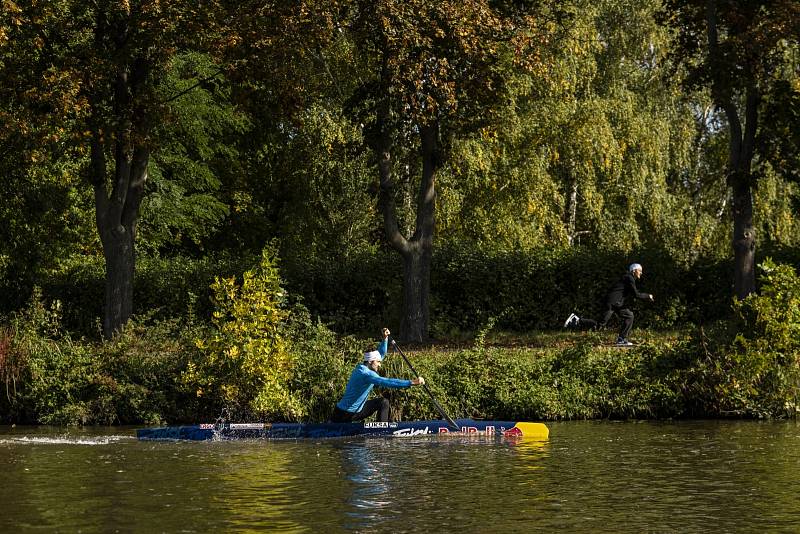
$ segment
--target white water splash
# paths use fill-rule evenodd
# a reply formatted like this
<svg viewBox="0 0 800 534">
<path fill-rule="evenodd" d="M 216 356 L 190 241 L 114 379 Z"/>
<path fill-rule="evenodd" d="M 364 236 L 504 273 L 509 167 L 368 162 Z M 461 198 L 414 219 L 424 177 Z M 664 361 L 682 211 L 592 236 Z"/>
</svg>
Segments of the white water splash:
<svg viewBox="0 0 800 534">
<path fill-rule="evenodd" d="M 134 436 L 114 435 L 108 436 L 81 437 L 75 436 L 25 436 L 0 438 L 0 444 L 31 444 L 54 445 L 84 445 L 88 446 L 101 445 L 106 445 L 126 441 L 135 440 Z"/>
</svg>

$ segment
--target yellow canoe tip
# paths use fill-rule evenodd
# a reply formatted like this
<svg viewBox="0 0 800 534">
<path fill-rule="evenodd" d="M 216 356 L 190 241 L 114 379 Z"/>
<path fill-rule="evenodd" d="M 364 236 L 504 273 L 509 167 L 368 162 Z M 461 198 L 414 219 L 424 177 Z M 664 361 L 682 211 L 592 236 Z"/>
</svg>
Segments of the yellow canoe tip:
<svg viewBox="0 0 800 534">
<path fill-rule="evenodd" d="M 543 423 L 521 422 L 517 422 L 513 429 L 519 431 L 513 433 L 527 439 L 547 440 L 549 436 L 549 429 Z"/>
</svg>

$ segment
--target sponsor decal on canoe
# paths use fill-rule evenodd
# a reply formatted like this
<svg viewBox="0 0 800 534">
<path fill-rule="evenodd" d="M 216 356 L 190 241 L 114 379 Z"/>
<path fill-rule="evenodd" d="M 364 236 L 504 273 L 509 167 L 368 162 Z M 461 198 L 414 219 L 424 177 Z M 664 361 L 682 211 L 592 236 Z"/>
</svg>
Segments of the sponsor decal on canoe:
<svg viewBox="0 0 800 534">
<path fill-rule="evenodd" d="M 409 436 L 424 435 L 430 433 L 428 427 L 416 429 L 412 428 L 406 428 L 395 430 L 392 434 L 396 436 Z"/>
<path fill-rule="evenodd" d="M 364 428 L 368 428 L 372 429 L 377 428 L 397 428 L 398 424 L 395 422 L 364 422 Z"/>
<path fill-rule="evenodd" d="M 200 424 L 199 427 L 201 429 L 214 429 L 215 427 L 215 425 L 213 424 L 208 423 L 204 424 Z"/>
<path fill-rule="evenodd" d="M 231 430 L 260 430 L 268 427 L 263 423 L 231 423 L 228 428 Z"/>
</svg>

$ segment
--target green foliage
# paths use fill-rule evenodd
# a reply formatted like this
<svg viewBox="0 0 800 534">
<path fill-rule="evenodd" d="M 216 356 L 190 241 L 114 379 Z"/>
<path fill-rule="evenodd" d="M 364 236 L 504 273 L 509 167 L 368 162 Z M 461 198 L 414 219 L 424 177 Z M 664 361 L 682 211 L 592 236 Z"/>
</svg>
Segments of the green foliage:
<svg viewBox="0 0 800 534">
<path fill-rule="evenodd" d="M 93 362 L 97 369 L 89 394 L 95 419 L 102 424 L 134 423 L 157 424 L 169 421 L 184 421 L 210 417 L 214 408 L 196 398 L 180 381 L 181 373 L 186 367 L 194 352 L 193 341 L 204 329 L 191 321 L 175 320 L 152 321 L 139 317 L 130 322 L 118 335 L 93 349 Z"/>
<path fill-rule="evenodd" d="M 59 300 L 46 307 L 36 291 L 29 305 L 23 312 L 12 316 L 7 326 L 0 331 L 0 374 L 6 385 L 6 396 L 0 398 L 1 418 L 8 421 L 45 424 L 106 424 L 155 423 L 195 416 L 204 409 L 185 393 L 177 380 L 189 354 L 195 326 L 178 321 L 161 322 L 133 321 L 112 340 L 95 344 L 71 339 L 61 327 Z"/>
<path fill-rule="evenodd" d="M 800 350 L 797 339 L 800 317 L 798 313 L 798 295 L 800 280 L 793 268 L 766 260 L 761 264 L 761 292 L 734 303 L 736 319 L 728 323 L 717 322 L 699 330 L 673 351 L 676 381 L 680 382 L 687 401 L 687 414 L 744 417 L 797 417 L 800 388 Z"/>
<path fill-rule="evenodd" d="M 58 303 L 46 306 L 38 299 L 0 330 L 0 377 L 6 386 L 6 396 L 0 395 L 0 415 L 4 421 L 61 424 L 112 424 L 209 421 L 225 407 L 237 421 L 256 417 L 326 421 L 366 343 L 351 337 L 339 338 L 297 304 L 283 309 L 281 326 L 274 328 L 275 317 L 248 322 L 247 317 L 265 317 L 251 308 L 278 287 L 265 282 L 260 299 L 238 299 L 239 334 L 233 334 L 235 320 L 224 322 L 229 339 L 252 331 L 252 324 L 271 323 L 272 342 L 251 338 L 226 344 L 227 354 L 193 347 L 194 339 L 215 340 L 221 337 L 219 328 L 208 329 L 177 321 L 134 321 L 111 341 L 92 343 L 71 341 L 60 328 Z M 491 321 L 471 349 L 406 351 L 436 397 L 450 415 L 517 420 L 610 418 L 735 417 L 796 417 L 798 388 L 797 301 L 798 276 L 790 269 L 765 263 L 770 273 L 762 295 L 739 303 L 740 331 L 733 339 L 730 325 L 714 326 L 677 338 L 646 335 L 643 345 L 632 349 L 604 348 L 605 335 L 584 332 L 579 339 L 544 337 L 539 343 L 543 348 L 490 346 Z M 392 402 L 394 416 L 406 419 L 439 417 L 423 388 L 384 392 Z M 279 356 L 291 362 L 291 373 L 284 373 L 280 396 L 263 382 L 274 377 L 274 360 Z M 407 377 L 411 373 L 397 355 L 388 354 L 384 368 L 387 376 Z M 283 413 L 286 396 L 297 400 L 292 414 Z M 250 350 L 250 358 L 230 355 Z M 197 397 L 197 387 L 205 387 L 203 396 Z"/>
<path fill-rule="evenodd" d="M 737 394 L 731 395 L 732 409 L 753 412 L 763 411 L 764 415 L 774 414 L 783 412 L 795 417 L 800 411 L 798 396 L 800 392 L 800 278 L 792 266 L 776 264 L 768 258 L 761 265 L 760 292 L 734 304 L 740 320 L 740 329 L 726 356 L 732 359 L 736 372 L 731 376 L 729 384 Z"/>
<path fill-rule="evenodd" d="M 60 422 L 69 418 L 83 423 L 75 393 L 85 387 L 91 362 L 90 353 L 64 339 L 59 343 L 56 339 L 60 337 L 59 304 L 57 300 L 49 309 L 43 304 L 39 290 L 34 290 L 34 295 L 26 309 L 11 316 L 8 326 L 4 330 L 3 374 L 6 385 L 5 419 L 31 418 L 44 423 Z"/>
<path fill-rule="evenodd" d="M 161 99 L 169 103 L 168 120 L 158 126 L 157 134 L 160 142 L 149 166 L 148 195 L 142 200 L 139 249 L 155 253 L 187 243 L 199 247 L 213 235 L 230 212 L 232 201 L 222 193 L 223 184 L 234 182 L 234 176 L 242 172 L 238 141 L 251 127 L 245 116 L 236 110 L 231 102 L 227 80 L 222 75 L 220 69 L 207 54 L 183 53 L 173 58 L 160 81 L 158 92 Z"/>
<path fill-rule="evenodd" d="M 556 328 L 571 311 L 589 317 L 599 314 L 606 292 L 632 261 L 639 261 L 645 265 L 646 276 L 640 284 L 642 290 L 657 295 L 654 304 L 637 304 L 637 324 L 667 327 L 692 321 L 705 322 L 728 314 L 725 288 L 713 280 L 729 278 L 726 263 L 699 264 L 690 268 L 678 264 L 661 251 L 644 249 L 634 255 L 612 250 L 600 251 L 588 248 L 537 249 L 529 252 L 517 251 L 476 251 L 461 247 L 444 247 L 435 255 L 432 279 L 434 330 L 438 335 L 446 336 L 459 331 L 472 331 L 491 317 L 496 317 L 500 328 L 515 331 Z"/>
<path fill-rule="evenodd" d="M 287 287 L 293 295 L 301 295 L 304 304 L 312 314 L 338 333 L 365 335 L 369 332 L 374 332 L 388 324 L 397 324 L 401 306 L 401 278 L 402 268 L 396 255 L 384 251 L 372 252 L 367 251 L 339 258 L 335 261 L 323 257 L 311 258 L 306 261 L 287 265 L 286 270 Z"/>
<path fill-rule="evenodd" d="M 265 180 L 268 191 L 262 191 L 262 195 L 270 194 L 269 202 L 274 206 L 282 248 L 281 256 L 288 261 L 295 259 L 302 261 L 312 258 L 318 261 L 336 261 L 343 257 L 350 257 L 374 246 L 375 221 L 377 216 L 369 186 L 373 179 L 368 154 L 360 150 L 362 139 L 358 128 L 344 118 L 335 104 L 311 105 L 301 117 L 303 127 L 291 136 L 282 136 L 272 141 L 272 155 L 259 166 L 259 173 L 266 173 Z"/>
<path fill-rule="evenodd" d="M 198 5 L 62 1 L 6 4 L 0 12 L 0 274 L 0 312 L 11 315 L 0 329 L 0 399 L 6 419 L 73 423 L 147 421 L 214 416 L 228 403 L 251 416 L 325 419 L 360 351 L 355 340 L 332 334 L 371 332 L 400 320 L 402 262 L 386 250 L 378 207 L 376 155 L 368 151 L 385 132 L 391 156 L 398 227 L 406 238 L 414 234 L 416 194 L 422 173 L 419 127 L 437 122 L 436 233 L 431 290 L 433 334 L 446 339 L 481 329 L 472 350 L 421 358 L 420 367 L 443 402 L 456 413 L 524 417 L 623 417 L 683 415 L 772 415 L 796 413 L 796 286 L 790 268 L 766 262 L 761 295 L 737 303 L 734 323 L 715 323 L 730 315 L 730 183 L 725 181 L 730 129 L 717 101 L 743 106 L 748 88 L 758 89 L 762 117 L 753 145 L 755 235 L 778 261 L 798 263 L 799 94 L 797 58 L 797 2 L 717 3 L 720 44 L 716 62 L 707 49 L 708 3 L 697 0 L 562 2 L 519 3 L 391 1 L 270 5 L 272 16 L 263 16 L 264 2 Z M 515 333 L 557 327 L 570 311 L 593 316 L 606 289 L 632 259 L 646 264 L 642 288 L 657 297 L 636 310 L 636 328 L 701 325 L 691 337 L 671 346 L 656 344 L 610 354 L 584 346 L 523 353 L 486 347 L 487 331 L 495 326 Z M 101 311 L 105 273 L 90 186 L 108 185 L 129 167 L 134 146 L 151 154 L 138 224 L 134 308 L 140 319 L 107 343 L 94 343 Z M 264 241 L 279 236 L 285 284 L 299 305 L 278 298 L 277 274 L 253 274 L 265 295 L 230 283 L 230 277 L 255 266 Z M 409 413 L 435 415 L 421 389 L 389 394 Z M 108 160 L 95 159 L 95 182 L 87 181 L 92 133 Z M 96 198 L 125 198 L 138 207 L 139 190 Z M 119 72 L 128 73 L 129 87 L 113 92 Z M 197 350 L 193 339 L 216 339 L 217 346 Z M 176 379 L 191 360 L 197 377 Z M 217 312 L 213 331 L 196 331 Z"/>
<path fill-rule="evenodd" d="M 635 349 L 596 348 L 596 340 L 563 349 L 532 351 L 528 349 L 488 348 L 477 347 L 447 354 L 425 354 L 415 358 L 415 366 L 424 377 L 439 401 L 452 416 L 520 420 L 610 418 L 658 418 L 679 416 L 685 411 L 685 399 L 674 375 L 674 368 L 671 362 L 672 344 L 655 344 Z M 403 406 L 403 416 L 410 419 L 438 417 L 426 396 L 412 391 L 394 402 Z"/>
<path fill-rule="evenodd" d="M 264 249 L 260 266 L 244 273 L 241 285 L 233 278 L 217 278 L 212 286 L 215 309 L 212 319 L 213 328 L 207 337 L 199 339 L 197 345 L 203 358 L 196 362 L 190 362 L 184 375 L 186 386 L 197 387 L 197 396 L 209 396 L 218 400 L 234 414 L 252 414 L 259 417 L 280 416 L 290 418 L 303 417 L 302 403 L 288 388 L 295 366 L 284 329 L 288 314 L 283 305 L 285 299 L 274 255 L 269 249 Z"/>
</svg>

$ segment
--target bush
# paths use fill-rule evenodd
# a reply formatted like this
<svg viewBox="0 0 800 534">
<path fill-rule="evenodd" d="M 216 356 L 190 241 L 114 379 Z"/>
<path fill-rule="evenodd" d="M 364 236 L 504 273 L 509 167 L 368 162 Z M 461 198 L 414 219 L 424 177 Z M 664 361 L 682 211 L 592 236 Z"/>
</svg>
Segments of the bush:
<svg viewBox="0 0 800 534">
<path fill-rule="evenodd" d="M 60 316 L 61 305 L 56 301 L 46 307 L 37 289 L 28 307 L 20 313 L 12 314 L 8 325 L 0 329 L 0 373 L 7 385 L 6 396 L 0 399 L 0 411 L 3 419 L 10 422 L 65 425 L 154 423 L 195 416 L 201 409 L 180 387 L 177 380 L 191 347 L 194 326 L 180 321 L 157 321 L 133 320 L 112 340 L 99 343 L 73 340 L 62 328 Z"/>
<path fill-rule="evenodd" d="M 492 317 L 500 318 L 498 326 L 508 331 L 544 330 L 558 328 L 571 311 L 590 318 L 601 313 L 606 292 L 633 260 L 644 263 L 646 275 L 639 285 L 642 291 L 655 294 L 656 302 L 644 305 L 637 304 L 637 324 L 646 327 L 672 327 L 693 322 L 708 322 L 730 314 L 728 289 L 717 281 L 728 278 L 727 263 L 699 264 L 690 268 L 677 264 L 661 251 L 646 249 L 630 254 L 615 251 L 583 249 L 545 249 L 530 251 L 481 251 L 445 248 L 435 251 L 432 279 L 432 313 L 435 334 L 443 335 L 463 330 L 472 331 Z"/>
<path fill-rule="evenodd" d="M 259 260 L 248 255 L 232 257 L 223 254 L 197 259 L 181 256 L 169 258 L 156 258 L 140 257 L 137 262 L 134 283 L 134 315 L 146 316 L 152 320 L 167 320 L 179 317 L 191 319 L 193 315 L 204 320 L 210 319 L 213 307 L 210 288 L 215 276 L 228 277 L 252 267 Z M 105 265 L 102 257 L 80 257 L 68 262 L 62 270 L 55 273 L 42 284 L 43 294 L 46 299 L 64 303 L 62 322 L 65 328 L 75 335 L 99 338 L 101 320 L 105 298 Z"/>
<path fill-rule="evenodd" d="M 288 291 L 300 299 L 314 317 L 318 318 L 336 332 L 343 334 L 369 335 L 387 324 L 398 324 L 402 309 L 402 267 L 399 255 L 392 251 L 373 253 L 367 251 L 334 261 L 313 258 L 298 264 L 287 265 L 284 271 Z"/>
<path fill-rule="evenodd" d="M 727 411 L 753 413 L 760 416 L 783 414 L 796 417 L 800 410 L 798 399 L 800 391 L 800 278 L 791 266 L 779 265 L 768 259 L 760 265 L 760 293 L 751 295 L 734 305 L 738 320 L 738 333 L 725 355 L 727 366 L 733 370 L 725 383 L 728 402 Z"/>
<path fill-rule="evenodd" d="M 304 421 L 325 421 L 330 418 L 334 406 L 342 396 L 347 380 L 355 365 L 360 361 L 364 348 L 364 342 L 353 337 L 339 337 L 318 320 L 313 320 L 305 306 L 295 304 L 290 310 L 287 332 L 292 341 L 291 348 L 295 364 L 289 386 L 295 395 L 303 404 Z"/>
<path fill-rule="evenodd" d="M 259 266 L 244 273 L 240 286 L 234 278 L 217 278 L 212 286 L 216 309 L 213 314 L 213 326 L 207 337 L 198 340 L 197 344 L 202 357 L 195 361 L 190 361 L 184 375 L 184 382 L 196 388 L 198 396 L 206 396 L 219 401 L 235 416 L 250 415 L 260 418 L 277 416 L 292 419 L 303 416 L 303 406 L 295 394 L 288 388 L 295 366 L 284 327 L 288 314 L 283 305 L 285 299 L 274 255 L 266 248 Z"/>
<path fill-rule="evenodd" d="M 585 343 L 561 350 L 534 351 L 529 349 L 477 348 L 449 353 L 416 355 L 414 365 L 423 376 L 439 402 L 451 416 L 513 420 L 541 420 L 615 418 L 620 419 L 677 417 L 685 412 L 685 397 L 671 374 L 671 345 L 654 345 L 633 349 L 596 348 L 593 344 Z M 410 419 L 440 418 L 428 396 L 416 388 L 391 394 L 396 413 Z M 396 361 L 387 365 L 387 375 L 403 375 L 402 363 Z"/>
<path fill-rule="evenodd" d="M 449 338 L 463 331 L 472 332 L 492 317 L 499 318 L 498 327 L 508 331 L 557 328 L 572 310 L 589 317 L 600 313 L 601 301 L 610 285 L 633 259 L 646 265 L 642 289 L 656 295 L 656 302 L 638 306 L 636 325 L 663 328 L 695 323 L 707 324 L 730 315 L 730 284 L 720 284 L 719 280 L 732 280 L 732 262 L 702 261 L 690 266 L 678 264 L 660 250 L 643 249 L 631 254 L 582 248 L 517 251 L 473 250 L 450 245 L 435 249 L 432 266 L 431 297 L 432 335 Z M 402 310 L 402 262 L 394 250 L 362 251 L 336 261 L 314 257 L 283 266 L 281 273 L 284 286 L 293 298 L 302 302 L 310 313 L 339 334 L 366 335 L 387 324 L 399 324 Z M 134 284 L 134 313 L 158 320 L 194 315 L 209 322 L 214 309 L 209 288 L 215 277 L 230 278 L 258 265 L 258 257 L 220 254 L 197 259 L 186 257 L 158 258 L 139 257 Z M 102 258 L 76 258 L 42 282 L 44 298 L 63 301 L 62 322 L 71 333 L 97 338 L 104 299 L 104 264 Z"/>
<path fill-rule="evenodd" d="M 299 302 L 291 303 L 283 291 L 275 257 L 266 252 L 259 267 L 245 273 L 241 282 L 222 278 L 214 285 L 215 319 L 211 326 L 189 320 L 163 320 L 156 313 L 133 320 L 111 341 L 98 342 L 73 339 L 64 329 L 60 301 L 46 302 L 37 289 L 26 309 L 11 315 L 0 328 L 0 377 L 6 393 L 0 396 L 0 417 L 7 422 L 65 424 L 112 424 L 210 421 L 226 408 L 237 421 L 252 418 L 327 421 L 368 341 L 338 336 Z M 800 278 L 792 267 L 765 261 L 761 266 L 760 293 L 734 304 L 735 320 L 702 324 L 678 341 L 650 340 L 632 350 L 598 347 L 601 334 L 582 332 L 577 343 L 544 343 L 544 348 L 486 348 L 486 334 L 493 326 L 521 320 L 521 308 L 490 315 L 496 302 L 472 300 L 464 306 L 483 310 L 469 321 L 489 317 L 471 349 L 424 351 L 408 354 L 436 397 L 450 415 L 497 419 L 658 418 L 681 417 L 797 417 L 800 381 Z M 423 388 L 384 392 L 392 401 L 396 417 L 423 419 L 440 417 Z M 400 356 L 389 356 L 384 367 L 389 376 L 411 376 Z M 550 260 L 555 266 L 567 260 L 554 251 Z M 495 275 L 474 265 L 464 271 Z M 511 284 L 497 290 L 513 299 Z M 378 282 L 363 294 L 381 286 Z"/>
</svg>

